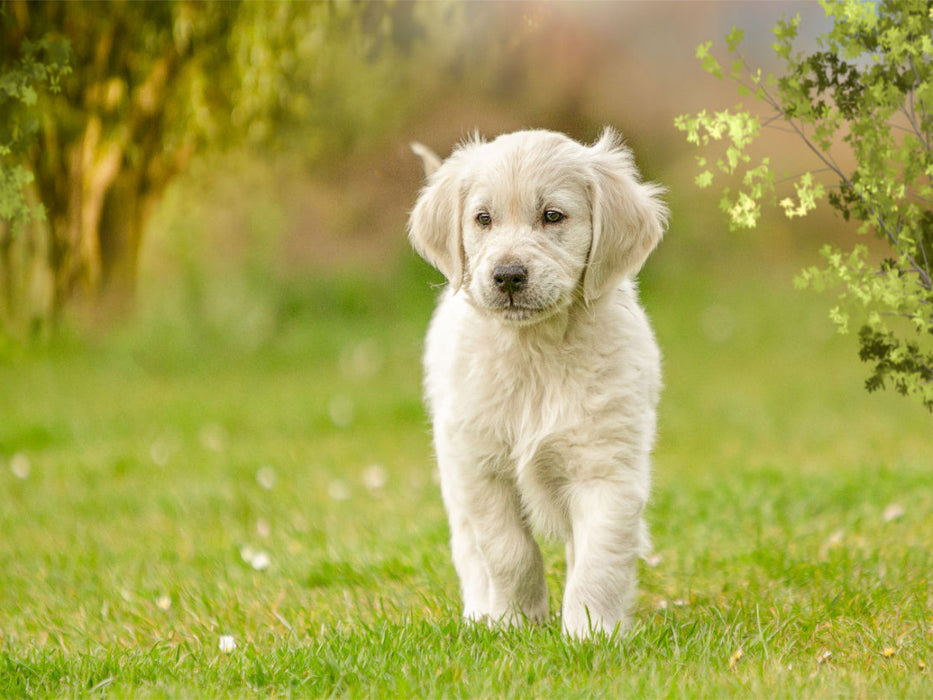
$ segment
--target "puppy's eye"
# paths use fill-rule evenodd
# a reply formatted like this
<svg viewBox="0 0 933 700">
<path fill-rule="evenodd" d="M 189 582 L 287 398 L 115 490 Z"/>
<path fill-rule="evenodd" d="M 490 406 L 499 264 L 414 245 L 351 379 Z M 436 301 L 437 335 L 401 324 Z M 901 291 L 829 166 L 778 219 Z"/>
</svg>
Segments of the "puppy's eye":
<svg viewBox="0 0 933 700">
<path fill-rule="evenodd" d="M 557 210 L 550 209 L 545 211 L 543 215 L 543 219 L 544 223 L 549 224 L 553 224 L 561 222 L 565 217 L 563 213 Z"/>
<path fill-rule="evenodd" d="M 491 215 L 487 212 L 481 212 L 476 215 L 475 219 L 478 224 L 483 227 L 487 227 L 491 225 L 492 221 Z"/>
</svg>

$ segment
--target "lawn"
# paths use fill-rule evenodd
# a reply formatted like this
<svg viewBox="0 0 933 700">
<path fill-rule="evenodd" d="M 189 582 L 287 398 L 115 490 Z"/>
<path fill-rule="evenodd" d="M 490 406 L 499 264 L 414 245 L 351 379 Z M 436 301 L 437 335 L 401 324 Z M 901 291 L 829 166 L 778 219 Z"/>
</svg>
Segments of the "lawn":
<svg viewBox="0 0 933 700">
<path fill-rule="evenodd" d="M 852 338 L 835 337 L 826 316 L 827 299 L 791 289 L 795 261 L 741 262 L 748 250 L 723 257 L 663 248 L 643 275 L 643 296 L 664 350 L 666 382 L 650 514 L 656 555 L 642 565 L 635 626 L 618 638 L 572 644 L 561 637 L 558 619 L 538 628 L 494 630 L 463 624 L 420 393 L 420 342 L 431 311 L 435 274 L 409 259 L 376 279 L 344 274 L 293 285 L 265 319 L 260 336 L 152 324 L 80 342 L 64 340 L 31 351 L 7 347 L 0 362 L 0 696 L 223 696 L 260 695 L 626 697 L 928 697 L 933 691 L 933 459 L 930 415 L 898 396 L 865 394 Z M 558 610 L 564 569 L 558 544 L 545 543 L 552 610 Z"/>
</svg>

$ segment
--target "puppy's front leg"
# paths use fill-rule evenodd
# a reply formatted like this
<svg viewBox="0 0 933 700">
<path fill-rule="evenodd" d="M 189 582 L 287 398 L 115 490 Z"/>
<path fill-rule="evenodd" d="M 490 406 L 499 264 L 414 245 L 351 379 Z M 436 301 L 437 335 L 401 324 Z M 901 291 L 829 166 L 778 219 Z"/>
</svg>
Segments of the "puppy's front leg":
<svg viewBox="0 0 933 700">
<path fill-rule="evenodd" d="M 467 507 L 476 545 L 482 556 L 490 582 L 489 608 L 484 613 L 492 621 L 520 622 L 524 616 L 533 621 L 544 621 L 547 616 L 547 591 L 541 553 L 522 514 L 521 505 L 514 483 L 495 475 L 475 475 L 468 489 Z"/>
<path fill-rule="evenodd" d="M 476 620 L 484 618 L 490 609 L 491 584 L 483 556 L 477 545 L 475 531 L 471 520 L 469 491 L 464 476 L 471 473 L 470 467 L 462 464 L 458 456 L 463 450 L 452 444 L 447 430 L 435 430 L 435 446 L 441 478 L 441 491 L 448 517 L 452 558 L 460 583 L 464 618 Z"/>
<path fill-rule="evenodd" d="M 596 631 L 609 633 L 627 624 L 629 610 L 635 594 L 637 560 L 642 548 L 644 533 L 641 517 L 645 499 L 629 485 L 605 479 L 593 479 L 573 485 L 571 502 L 572 544 L 568 548 L 568 578 L 563 602 L 562 625 L 566 633 L 577 638 L 586 638 Z"/>
</svg>

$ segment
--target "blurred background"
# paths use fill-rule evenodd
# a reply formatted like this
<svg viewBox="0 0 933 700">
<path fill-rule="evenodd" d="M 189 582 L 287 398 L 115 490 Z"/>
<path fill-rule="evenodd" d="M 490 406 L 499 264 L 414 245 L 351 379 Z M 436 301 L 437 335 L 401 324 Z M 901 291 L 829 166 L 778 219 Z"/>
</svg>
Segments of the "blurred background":
<svg viewBox="0 0 933 700">
<path fill-rule="evenodd" d="M 816 26 L 823 12 L 811 3 L 467 2 L 380 5 L 375 28 L 361 29 L 366 23 L 335 31 L 304 65 L 308 73 L 296 99 L 306 100 L 307 119 L 267 125 L 277 146 L 269 152 L 265 134 L 258 149 L 233 147 L 196 160 L 168 189 L 151 222 L 140 255 L 139 312 L 169 318 L 196 317 L 199 325 L 246 324 L 235 332 L 253 344 L 274 331 L 284 306 L 319 303 L 312 298 L 300 299 L 306 280 L 347 274 L 368 277 L 388 286 L 406 283 L 405 267 L 415 264 L 405 236 L 405 221 L 422 182 L 420 162 L 410 154 L 409 143 L 418 139 L 445 157 L 456 143 L 475 130 L 487 136 L 522 128 L 552 128 L 584 141 L 593 140 L 603 125 L 610 124 L 624 133 L 645 176 L 669 186 L 673 216 L 670 236 L 647 272 L 697 265 L 738 244 L 745 266 L 772 266 L 774 257 L 816 259 L 826 225 L 816 217 L 800 226 L 774 213 L 752 240 L 738 241 L 729 234 L 715 195 L 695 189 L 694 150 L 672 126 L 676 114 L 735 104 L 734 86 L 705 75 L 694 56 L 698 42 L 721 38 L 735 23 L 749 28 L 749 45 L 767 66 L 771 25 L 784 13 L 802 12 Z M 796 143 L 787 144 L 800 159 L 807 155 Z M 441 280 L 419 269 L 415 279 Z M 184 298 L 167 298 L 168 289 Z"/>
<path fill-rule="evenodd" d="M 35 178 L 27 199 L 46 208 L 46 221 L 31 221 L 19 235 L 8 225 L 1 236 L 2 310 L 5 333 L 22 339 L 63 321 L 105 330 L 116 322 L 169 323 L 181 335 L 201 327 L 231 334 L 251 346 L 264 343 L 297 304 L 307 281 L 347 272 L 392 283 L 409 260 L 404 224 L 421 182 L 420 165 L 407 148 L 410 141 L 421 140 L 443 155 L 474 130 L 486 135 L 530 127 L 557 129 L 586 142 L 608 123 L 624 133 L 645 175 L 670 187 L 672 232 L 650 267 L 694 265 L 744 243 L 727 234 L 714 196 L 694 189 L 694 150 L 672 126 L 676 115 L 735 104 L 734 86 L 704 74 L 693 55 L 699 42 L 721 39 L 735 24 L 744 27 L 750 61 L 769 68 L 770 29 L 780 17 L 801 12 L 803 43 L 827 25 L 816 3 L 760 2 L 425 2 L 156 4 L 3 2 L 5 66 L 17 66 L 29 41 L 66 39 L 72 51 L 58 95 L 46 88 L 26 115 L 42 125 L 23 150 Z M 774 214 L 756 234 L 748 266 L 771 266 L 774 256 L 809 258 L 825 239 L 827 224 L 818 217 L 790 226 Z M 806 153 L 789 141 L 790 163 Z"/>
</svg>

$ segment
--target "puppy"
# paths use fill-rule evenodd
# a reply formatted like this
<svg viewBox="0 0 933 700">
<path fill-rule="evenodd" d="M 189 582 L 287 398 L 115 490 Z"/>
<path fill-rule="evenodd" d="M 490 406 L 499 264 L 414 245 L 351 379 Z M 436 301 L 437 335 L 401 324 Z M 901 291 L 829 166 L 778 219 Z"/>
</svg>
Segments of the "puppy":
<svg viewBox="0 0 933 700">
<path fill-rule="evenodd" d="M 431 417 L 443 499 L 449 519 L 453 561 L 461 583 L 465 618 L 512 623 L 547 619 L 548 598 L 541 554 L 532 531 L 561 538 L 566 544 L 567 578 L 562 609 L 562 630 L 576 638 L 611 632 L 626 624 L 635 594 L 637 557 L 648 551 L 649 541 L 643 514 L 650 490 L 650 457 L 656 429 L 656 408 L 661 384 L 659 351 L 647 317 L 640 306 L 633 277 L 662 237 L 668 214 L 658 186 L 641 182 L 630 151 L 608 127 L 594 145 L 584 146 L 559 133 L 540 130 L 505 134 L 488 143 L 477 137 L 462 144 L 444 162 L 420 143 L 412 146 L 423 162 L 428 179 L 410 216 L 408 231 L 412 247 L 448 280 L 428 330 L 424 360 L 426 401 Z"/>
</svg>

